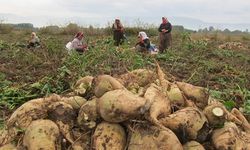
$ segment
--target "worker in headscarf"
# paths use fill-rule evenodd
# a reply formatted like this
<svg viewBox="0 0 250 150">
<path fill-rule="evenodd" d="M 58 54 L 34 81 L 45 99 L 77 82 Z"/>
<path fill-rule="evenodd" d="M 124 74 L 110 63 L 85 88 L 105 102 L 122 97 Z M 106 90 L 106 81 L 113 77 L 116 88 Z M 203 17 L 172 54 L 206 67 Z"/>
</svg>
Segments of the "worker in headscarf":
<svg viewBox="0 0 250 150">
<path fill-rule="evenodd" d="M 84 36 L 83 32 L 78 32 L 74 37 L 73 41 L 70 43 L 72 43 L 71 45 L 72 49 L 74 49 L 78 52 L 84 52 L 86 51 L 88 47 L 85 41 L 84 40 Z"/>
<path fill-rule="evenodd" d="M 33 48 L 41 46 L 40 45 L 40 40 L 34 31 L 33 33 L 32 31 L 31 36 L 28 42 L 27 48 L 29 48 L 33 47 Z"/>
<path fill-rule="evenodd" d="M 159 49 L 162 54 L 166 49 L 170 47 L 172 42 L 172 35 L 171 37 L 172 26 L 171 24 L 166 17 L 162 17 L 162 22 L 159 28 L 158 29 L 159 33 L 160 31 L 159 37 L 159 41 L 160 41 L 159 45 Z"/>
<path fill-rule="evenodd" d="M 135 48 L 140 52 L 147 52 L 149 50 L 150 46 L 150 41 L 146 33 L 142 31 L 140 33 L 139 31 L 138 38 L 139 42 L 136 43 Z"/>
<path fill-rule="evenodd" d="M 118 46 L 122 44 L 124 36 L 124 28 L 120 20 L 119 19 L 115 19 L 115 23 L 112 25 L 113 33 L 113 38 L 115 42 L 115 44 L 114 42 L 115 46 Z"/>
<path fill-rule="evenodd" d="M 155 45 L 151 43 L 149 38 L 145 32 L 141 31 L 140 33 L 139 31 L 138 37 L 139 41 L 140 42 L 136 43 L 135 48 L 140 52 L 144 52 L 152 54 L 157 54 L 158 52 L 158 50 Z"/>
</svg>

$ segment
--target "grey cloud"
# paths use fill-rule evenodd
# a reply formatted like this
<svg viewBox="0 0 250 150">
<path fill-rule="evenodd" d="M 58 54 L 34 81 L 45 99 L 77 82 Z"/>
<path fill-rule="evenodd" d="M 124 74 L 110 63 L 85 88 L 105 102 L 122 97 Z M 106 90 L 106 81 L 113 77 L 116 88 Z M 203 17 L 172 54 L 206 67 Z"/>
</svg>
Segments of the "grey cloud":
<svg viewBox="0 0 250 150">
<path fill-rule="evenodd" d="M 134 20 L 137 18 L 141 18 L 141 20 L 149 22 L 156 22 L 160 21 L 160 16 L 166 16 L 173 20 L 175 16 L 192 18 L 201 20 L 205 22 L 223 22 L 230 23 L 232 19 L 235 23 L 240 22 L 250 23 L 250 10 L 250 3 L 246 0 L 219 0 L 171 0 L 145 0 L 141 1 L 137 0 L 90 0 L 22 0 L 22 4 L 19 0 L 10 0 L 2 2 L 4 0 L 0 0 L 1 4 L 0 7 L 0 13 L 9 13 L 28 16 L 32 14 L 32 16 L 42 16 L 40 15 L 48 16 L 52 16 L 59 19 L 70 20 L 65 18 L 77 18 L 81 17 L 86 19 L 86 23 L 89 19 L 93 22 L 95 19 L 97 23 L 104 24 L 100 22 L 107 22 L 107 20 L 111 20 L 115 17 L 120 17 L 126 20 Z M 13 5 L 13 8 L 9 7 Z M 54 20 L 50 18 L 49 20 Z"/>
</svg>

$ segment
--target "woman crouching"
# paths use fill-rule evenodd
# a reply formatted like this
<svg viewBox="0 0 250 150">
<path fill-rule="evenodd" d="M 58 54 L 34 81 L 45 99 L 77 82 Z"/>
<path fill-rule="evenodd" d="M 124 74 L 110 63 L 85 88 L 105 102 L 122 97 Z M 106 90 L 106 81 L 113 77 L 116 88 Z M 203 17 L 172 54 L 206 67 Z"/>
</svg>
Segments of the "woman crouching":
<svg viewBox="0 0 250 150">
<path fill-rule="evenodd" d="M 153 43 L 152 45 L 146 33 L 142 31 L 140 33 L 139 31 L 138 37 L 139 41 L 140 42 L 136 43 L 135 47 L 137 51 L 138 50 L 140 52 L 146 52 L 146 53 L 148 52 L 152 54 L 157 53 L 158 51 L 156 47 L 155 47 Z"/>
<path fill-rule="evenodd" d="M 84 39 L 84 36 L 82 32 L 78 32 L 75 36 L 73 42 L 72 40 L 72 44 L 71 46 L 73 50 L 74 48 L 77 52 L 81 53 L 85 52 L 88 48 L 88 47 Z"/>
</svg>

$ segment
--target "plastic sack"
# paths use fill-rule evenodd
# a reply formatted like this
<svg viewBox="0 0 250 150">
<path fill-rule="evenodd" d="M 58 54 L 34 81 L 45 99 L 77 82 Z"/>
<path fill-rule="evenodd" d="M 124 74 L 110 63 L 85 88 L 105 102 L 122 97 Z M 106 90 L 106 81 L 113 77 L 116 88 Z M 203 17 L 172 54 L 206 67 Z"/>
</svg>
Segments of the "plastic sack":
<svg viewBox="0 0 250 150">
<path fill-rule="evenodd" d="M 72 42 L 68 42 L 66 45 L 66 48 L 69 50 L 73 49 L 72 48 Z"/>
<path fill-rule="evenodd" d="M 151 44 L 149 50 L 150 53 L 153 54 L 158 54 L 158 50 L 159 51 L 155 45 L 153 44 Z"/>
<path fill-rule="evenodd" d="M 72 47 L 72 42 L 68 42 L 66 45 L 66 49 L 68 50 L 68 53 L 71 53 Z"/>
</svg>

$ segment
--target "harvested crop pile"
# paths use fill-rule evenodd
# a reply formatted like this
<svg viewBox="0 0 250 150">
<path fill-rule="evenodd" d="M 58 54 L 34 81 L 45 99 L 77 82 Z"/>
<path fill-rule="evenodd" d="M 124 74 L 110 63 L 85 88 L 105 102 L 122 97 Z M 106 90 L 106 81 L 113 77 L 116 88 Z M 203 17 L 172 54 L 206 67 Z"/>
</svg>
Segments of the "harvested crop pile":
<svg viewBox="0 0 250 150">
<path fill-rule="evenodd" d="M 219 47 L 217 48 L 222 49 L 235 50 L 242 49 L 246 49 L 246 46 L 244 45 L 240 42 L 229 42 L 219 45 Z"/>
<path fill-rule="evenodd" d="M 125 149 L 126 143 L 126 135 L 124 130 L 122 126 L 118 124 L 114 123 L 103 122 L 99 124 L 98 124 L 92 137 L 92 148 L 97 150 L 104 149 L 118 149 L 116 150 L 122 149 L 120 150 Z"/>
<path fill-rule="evenodd" d="M 56 141 L 59 140 L 59 130 L 57 126 L 53 121 L 47 120 L 34 120 L 29 126 L 25 132 L 24 136 L 23 141 L 24 146 L 29 150 L 42 150 L 40 149 L 47 150 L 55 150 L 59 148 L 60 146 L 59 144 L 57 147 L 58 142 Z"/>
<path fill-rule="evenodd" d="M 16 109 L 7 121 L 4 129 L 0 130 L 0 150 L 5 149 L 21 149 L 34 150 L 38 149 L 49 150 L 84 150 L 88 149 L 103 150 L 122 150 L 126 149 L 131 150 L 201 150 L 207 149 L 228 150 L 250 150 L 250 125 L 241 112 L 235 108 L 230 112 L 217 100 L 210 97 L 208 92 L 205 88 L 196 86 L 182 82 L 170 82 L 166 77 L 158 64 L 156 71 L 143 69 L 135 70 L 119 76 L 113 77 L 109 75 L 100 75 L 96 77 L 86 76 L 77 81 L 70 93 L 63 96 L 54 94 L 48 97 L 31 100 Z"/>
<path fill-rule="evenodd" d="M 174 133 L 169 129 L 161 129 L 154 126 L 149 126 L 141 124 L 136 124 L 131 126 L 132 130 L 129 131 L 129 133 L 130 137 L 128 138 L 129 142 L 128 146 L 128 150 L 136 150 L 140 149 L 145 150 L 145 149 L 156 150 L 170 149 L 175 150 L 181 150 L 183 149 L 181 144 L 180 142 Z"/>
</svg>

